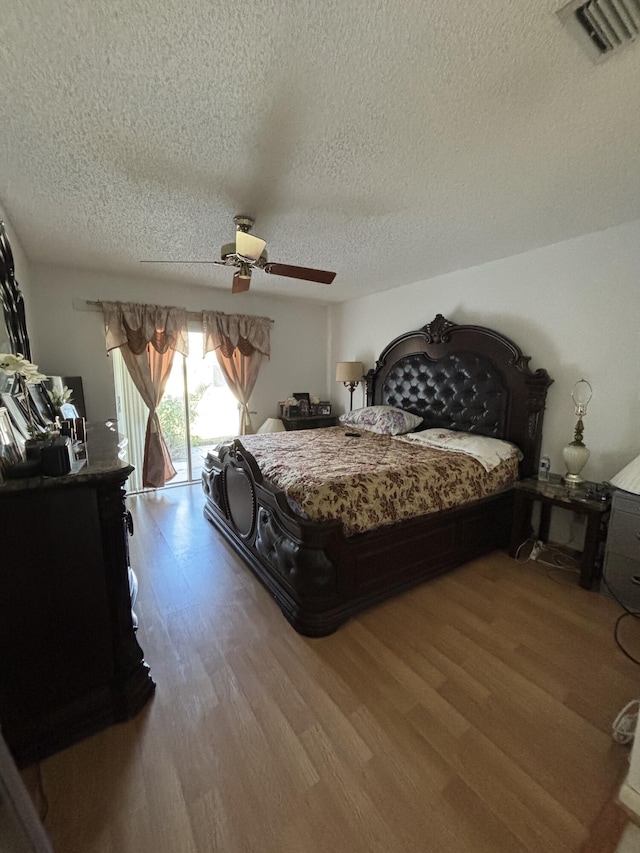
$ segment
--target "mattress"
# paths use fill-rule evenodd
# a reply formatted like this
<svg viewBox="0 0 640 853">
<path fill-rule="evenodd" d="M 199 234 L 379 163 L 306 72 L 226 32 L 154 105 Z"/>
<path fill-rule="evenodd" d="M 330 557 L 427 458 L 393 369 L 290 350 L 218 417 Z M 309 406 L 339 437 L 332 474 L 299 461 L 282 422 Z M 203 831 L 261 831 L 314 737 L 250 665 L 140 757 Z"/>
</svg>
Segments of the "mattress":
<svg viewBox="0 0 640 853">
<path fill-rule="evenodd" d="M 411 518 L 463 505 L 504 489 L 518 479 L 518 462 L 515 456 L 505 460 L 489 471 L 476 459 L 462 453 L 414 445 L 390 436 L 359 430 L 357 436 L 349 436 L 343 426 L 330 428 L 241 436 L 240 441 L 256 460 L 265 478 L 284 491 L 293 510 L 305 518 L 317 521 L 341 521 L 346 535 L 361 533 Z"/>
</svg>

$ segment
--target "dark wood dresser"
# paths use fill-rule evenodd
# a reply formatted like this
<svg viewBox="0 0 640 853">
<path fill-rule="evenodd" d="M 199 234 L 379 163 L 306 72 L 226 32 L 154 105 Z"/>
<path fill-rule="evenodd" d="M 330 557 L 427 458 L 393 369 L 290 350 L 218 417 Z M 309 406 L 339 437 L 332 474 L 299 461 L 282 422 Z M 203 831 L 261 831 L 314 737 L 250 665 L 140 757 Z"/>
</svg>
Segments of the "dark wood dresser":
<svg viewBox="0 0 640 853">
<path fill-rule="evenodd" d="M 88 426 L 85 465 L 65 476 L 7 480 L 0 487 L 0 727 L 17 764 L 21 766 L 41 759 L 113 723 L 134 716 L 152 696 L 155 687 L 135 635 L 127 526 L 131 522 L 125 507 L 125 483 L 133 468 L 120 458 L 117 433 L 105 426 Z"/>
</svg>

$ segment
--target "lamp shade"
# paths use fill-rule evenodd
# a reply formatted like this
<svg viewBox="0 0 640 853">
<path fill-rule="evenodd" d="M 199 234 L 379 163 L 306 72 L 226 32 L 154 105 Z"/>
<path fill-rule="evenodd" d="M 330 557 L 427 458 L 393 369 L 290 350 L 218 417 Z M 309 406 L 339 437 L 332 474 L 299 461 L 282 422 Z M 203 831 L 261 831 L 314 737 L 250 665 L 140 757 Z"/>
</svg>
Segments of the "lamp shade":
<svg viewBox="0 0 640 853">
<path fill-rule="evenodd" d="M 620 471 L 609 481 L 611 485 L 615 486 L 629 492 L 636 494 L 640 494 L 640 456 L 638 456 Z"/>
<path fill-rule="evenodd" d="M 338 362 L 336 370 L 336 381 L 343 382 L 350 382 L 359 383 L 363 376 L 363 366 L 361 362 Z"/>
<path fill-rule="evenodd" d="M 285 428 L 282 420 L 275 418 L 270 417 L 265 420 L 258 430 L 258 433 L 262 434 L 265 433 L 272 433 L 276 432 L 285 431 Z"/>
</svg>

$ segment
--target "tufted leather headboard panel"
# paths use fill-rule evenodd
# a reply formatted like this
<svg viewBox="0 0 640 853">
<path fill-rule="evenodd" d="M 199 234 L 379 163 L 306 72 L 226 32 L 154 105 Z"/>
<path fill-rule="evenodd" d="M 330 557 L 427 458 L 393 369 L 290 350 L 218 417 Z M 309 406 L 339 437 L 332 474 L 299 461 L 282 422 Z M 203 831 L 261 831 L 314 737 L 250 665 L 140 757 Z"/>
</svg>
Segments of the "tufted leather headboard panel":
<svg viewBox="0 0 640 853">
<path fill-rule="evenodd" d="M 479 433 L 511 441 L 519 447 L 524 457 L 520 465 L 520 476 L 528 476 L 537 471 L 542 434 L 542 422 L 547 389 L 552 382 L 546 370 L 539 369 L 534 372 L 528 367 L 529 358 L 510 340 L 494 330 L 480 326 L 455 324 L 438 314 L 433 321 L 420 329 L 406 333 L 395 339 L 383 350 L 375 366 L 367 375 L 367 403 L 392 405 L 422 416 L 425 420 L 421 428 L 441 427 Z"/>
<path fill-rule="evenodd" d="M 447 355 L 435 362 L 424 353 L 416 353 L 400 359 L 388 370 L 381 388 L 381 403 L 397 407 L 421 416 L 425 419 L 419 429 L 438 427 L 478 433 L 494 437 L 504 437 L 509 395 L 504 379 L 489 360 L 468 352 L 458 352 Z"/>
</svg>

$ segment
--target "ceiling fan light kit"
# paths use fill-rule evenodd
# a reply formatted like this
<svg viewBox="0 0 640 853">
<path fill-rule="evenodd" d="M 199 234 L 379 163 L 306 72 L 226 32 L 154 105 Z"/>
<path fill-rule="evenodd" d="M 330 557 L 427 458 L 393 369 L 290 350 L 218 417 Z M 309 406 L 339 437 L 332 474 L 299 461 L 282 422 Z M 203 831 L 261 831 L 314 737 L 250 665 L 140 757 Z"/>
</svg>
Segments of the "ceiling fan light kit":
<svg viewBox="0 0 640 853">
<path fill-rule="evenodd" d="M 232 293 L 245 292 L 249 290 L 252 270 L 258 268 L 269 274 L 324 284 L 332 284 L 336 273 L 323 270 L 269 262 L 265 251 L 266 241 L 250 233 L 255 220 L 247 215 L 240 215 L 233 217 L 236 228 L 236 242 L 224 244 L 221 249 L 221 260 L 203 261 L 141 261 L 141 263 L 208 263 L 219 265 L 236 267 L 239 271 L 233 275 Z"/>
<path fill-rule="evenodd" d="M 246 217 L 235 217 L 237 230 L 235 251 L 238 256 L 254 263 L 260 259 L 264 250 L 267 242 L 249 233 L 249 231 L 245 229 L 238 223 L 253 222 Z"/>
</svg>

